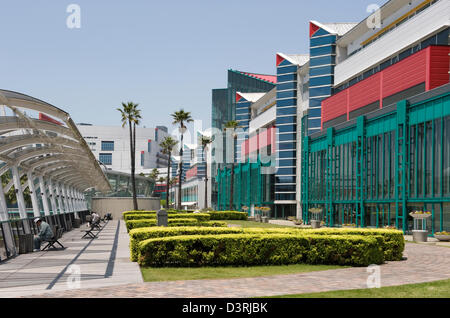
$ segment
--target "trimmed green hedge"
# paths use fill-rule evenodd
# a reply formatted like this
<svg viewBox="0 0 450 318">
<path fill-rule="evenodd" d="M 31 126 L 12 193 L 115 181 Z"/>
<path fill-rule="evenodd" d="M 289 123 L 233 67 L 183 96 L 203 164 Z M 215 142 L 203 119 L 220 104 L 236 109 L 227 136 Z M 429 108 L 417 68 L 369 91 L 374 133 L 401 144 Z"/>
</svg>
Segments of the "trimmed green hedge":
<svg viewBox="0 0 450 318">
<path fill-rule="evenodd" d="M 191 214 L 185 213 L 183 214 L 175 212 L 171 212 L 167 214 L 169 219 L 182 218 L 180 219 L 187 218 L 193 218 L 198 220 L 199 221 L 209 221 L 210 219 L 210 215 L 206 213 L 189 213 Z M 156 212 L 154 213 L 145 213 L 127 214 L 123 216 L 125 221 L 131 220 L 150 219 L 156 219 Z"/>
<path fill-rule="evenodd" d="M 222 221 L 199 221 L 194 218 L 177 218 L 173 219 L 169 218 L 168 221 L 168 226 L 171 227 L 183 226 L 214 227 L 227 227 L 227 223 Z M 156 227 L 156 218 L 154 219 L 146 219 L 132 220 L 126 221 L 126 226 L 128 231 L 134 229 L 141 228 Z"/>
<path fill-rule="evenodd" d="M 152 218 L 154 219 L 144 219 L 132 220 L 126 221 L 127 230 L 129 231 L 133 229 L 138 228 L 149 227 L 156 226 L 156 218 Z M 168 226 L 190 225 L 195 225 L 199 223 L 196 219 L 190 218 L 185 218 L 181 219 L 168 219 Z"/>
<path fill-rule="evenodd" d="M 242 229 L 237 228 L 219 227 L 148 227 L 144 228 L 137 228 L 133 229 L 129 232 L 130 240 L 130 252 L 131 256 L 130 258 L 133 262 L 137 261 L 139 249 L 138 248 L 140 242 L 148 239 L 161 237 L 165 237 L 187 235 L 199 235 L 216 234 L 214 235 L 223 234 L 235 234 L 242 233 Z M 218 222 L 210 222 L 213 223 L 220 223 Z"/>
<path fill-rule="evenodd" d="M 127 221 L 131 220 L 148 219 L 156 219 L 156 211 L 155 213 L 137 214 L 129 214 L 123 215 L 124 220 Z"/>
<path fill-rule="evenodd" d="M 356 235 L 305 235 L 271 234 L 258 235 L 244 234 L 227 234 L 223 235 L 199 235 L 179 236 L 149 239 L 139 243 L 139 252 L 138 261 L 140 265 L 149 266 L 219 266 L 232 265 L 243 266 L 266 265 L 282 265 L 302 263 L 313 264 L 332 264 L 341 265 L 364 266 L 383 263 L 383 252 L 378 243 L 383 240 L 380 235 L 372 237 Z"/>
<path fill-rule="evenodd" d="M 185 213 L 183 214 L 173 214 L 169 215 L 169 219 L 174 218 L 194 218 L 201 222 L 208 221 L 210 220 L 210 215 L 206 213 Z"/>
<path fill-rule="evenodd" d="M 245 212 L 227 211 L 218 211 L 216 212 L 208 212 L 209 215 L 211 220 L 247 220 L 249 215 Z"/>
<path fill-rule="evenodd" d="M 329 228 L 325 229 L 306 229 L 302 231 L 309 234 L 328 235 L 355 235 L 372 236 L 379 235 L 383 237 L 382 248 L 384 252 L 384 257 L 386 261 L 397 261 L 402 260 L 403 256 L 403 252 L 405 247 L 405 242 L 403 232 L 399 230 L 385 229 L 338 229 Z"/>
<path fill-rule="evenodd" d="M 374 236 L 380 236 L 384 239 L 379 243 L 384 253 L 384 259 L 387 261 L 397 261 L 402 259 L 405 244 L 402 232 L 397 230 L 383 229 L 309 229 L 287 228 L 228 228 L 224 229 L 218 228 L 212 228 L 205 229 L 196 227 L 182 228 L 159 228 L 142 228 L 136 229 L 130 232 L 130 237 L 131 245 L 136 245 L 131 249 L 137 249 L 137 244 L 141 241 L 152 238 L 161 237 L 186 235 L 223 234 L 250 234 L 254 235 L 275 234 L 306 235 L 351 235 Z M 132 256 L 132 260 L 136 260 L 136 256 Z M 132 252 L 132 254 L 137 252 Z"/>
</svg>

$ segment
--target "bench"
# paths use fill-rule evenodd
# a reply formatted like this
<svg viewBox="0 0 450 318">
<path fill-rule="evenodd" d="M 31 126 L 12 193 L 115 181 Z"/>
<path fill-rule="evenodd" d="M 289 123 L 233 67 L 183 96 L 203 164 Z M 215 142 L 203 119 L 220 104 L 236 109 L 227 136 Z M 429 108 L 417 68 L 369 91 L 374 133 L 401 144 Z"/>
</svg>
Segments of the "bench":
<svg viewBox="0 0 450 318">
<path fill-rule="evenodd" d="M 61 227 L 57 226 L 56 225 L 53 229 L 53 236 L 50 240 L 46 240 L 43 242 L 47 242 L 47 245 L 41 250 L 43 251 L 48 250 L 51 248 L 57 249 L 54 244 L 58 244 L 62 249 L 66 249 L 65 248 L 59 241 L 63 234 L 63 230 Z"/>
<path fill-rule="evenodd" d="M 81 237 L 82 239 L 86 237 L 87 236 L 88 236 L 93 239 L 97 238 L 98 237 L 98 233 L 96 234 L 93 233 L 94 228 L 95 230 L 96 224 L 91 224 L 91 226 L 86 230 L 82 230 L 80 231 L 86 233 Z"/>
</svg>

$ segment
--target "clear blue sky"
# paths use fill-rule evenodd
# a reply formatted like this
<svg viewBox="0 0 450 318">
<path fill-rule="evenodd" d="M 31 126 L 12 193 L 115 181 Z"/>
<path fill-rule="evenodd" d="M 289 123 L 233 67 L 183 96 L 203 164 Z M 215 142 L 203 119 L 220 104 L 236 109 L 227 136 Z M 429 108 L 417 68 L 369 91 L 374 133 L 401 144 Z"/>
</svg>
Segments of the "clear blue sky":
<svg viewBox="0 0 450 318">
<path fill-rule="evenodd" d="M 172 128 L 169 114 L 181 108 L 192 112 L 193 118 L 204 120 L 204 128 L 210 125 L 211 109 L 211 89 L 226 87 L 227 69 L 231 68 L 258 73 L 275 74 L 275 52 L 281 52 L 289 54 L 308 53 L 308 20 L 323 22 L 359 22 L 368 15 L 365 8 L 372 3 L 383 4 L 385 0 L 307 0 L 202 0 L 155 1 L 151 0 L 56 0 L 15 0 L 0 2 L 0 88 L 18 91 L 44 100 L 69 112 L 76 122 L 85 122 L 101 125 L 120 125 L 120 117 L 115 109 L 124 101 L 131 100 L 140 104 L 143 111 L 143 125 L 148 127 L 163 124 Z M 81 29 L 67 29 L 66 24 L 66 8 L 71 2 L 81 6 Z"/>
</svg>

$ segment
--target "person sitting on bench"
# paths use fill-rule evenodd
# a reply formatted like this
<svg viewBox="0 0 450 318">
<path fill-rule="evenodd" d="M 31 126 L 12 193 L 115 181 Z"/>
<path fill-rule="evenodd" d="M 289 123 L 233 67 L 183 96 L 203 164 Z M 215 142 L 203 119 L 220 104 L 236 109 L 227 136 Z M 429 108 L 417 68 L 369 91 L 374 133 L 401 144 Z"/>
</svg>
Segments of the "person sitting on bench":
<svg viewBox="0 0 450 318">
<path fill-rule="evenodd" d="M 34 237 L 34 252 L 39 251 L 40 251 L 41 242 L 51 240 L 53 237 L 53 233 L 51 229 L 49 224 L 37 217 L 34 221 L 40 231 L 39 231 L 38 235 Z"/>
<path fill-rule="evenodd" d="M 92 224 L 94 225 L 98 225 L 100 222 L 100 216 L 95 212 L 93 212 L 92 215 Z"/>
</svg>

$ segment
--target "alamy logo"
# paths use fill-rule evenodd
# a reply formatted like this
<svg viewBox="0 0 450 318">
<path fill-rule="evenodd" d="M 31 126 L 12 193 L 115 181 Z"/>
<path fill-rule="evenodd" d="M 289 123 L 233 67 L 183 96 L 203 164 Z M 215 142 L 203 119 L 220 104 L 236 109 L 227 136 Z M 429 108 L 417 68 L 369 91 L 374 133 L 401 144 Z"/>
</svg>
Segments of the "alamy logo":
<svg viewBox="0 0 450 318">
<path fill-rule="evenodd" d="M 367 20 L 367 27 L 370 29 L 380 29 L 381 27 L 381 17 L 380 6 L 376 4 L 372 4 L 367 7 L 367 13 L 371 13 Z"/>
<path fill-rule="evenodd" d="M 80 29 L 81 27 L 81 9 L 79 5 L 77 4 L 71 4 L 67 7 L 66 12 L 70 14 L 67 18 L 66 22 L 67 28 L 72 29 Z"/>
<path fill-rule="evenodd" d="M 381 271 L 380 266 L 376 265 L 371 265 L 367 268 L 367 272 L 370 273 L 370 274 L 367 279 L 367 288 L 380 288 L 381 286 Z"/>
<path fill-rule="evenodd" d="M 70 289 L 80 289 L 81 287 L 81 269 L 79 265 L 70 265 L 68 269 L 67 268 L 67 273 L 69 273 L 70 274 L 68 278 L 67 279 L 67 287 Z"/>
</svg>

